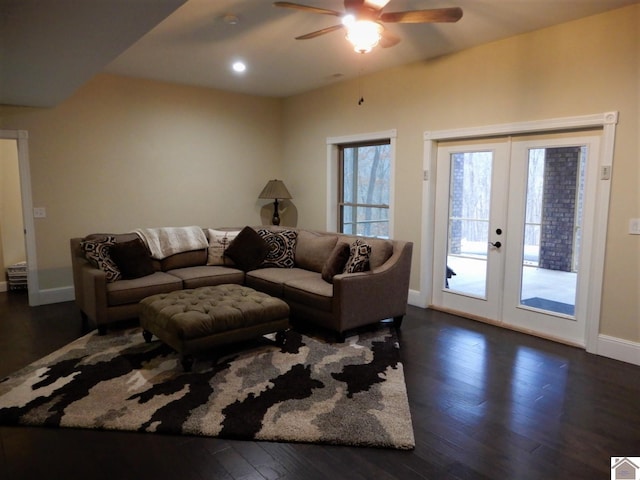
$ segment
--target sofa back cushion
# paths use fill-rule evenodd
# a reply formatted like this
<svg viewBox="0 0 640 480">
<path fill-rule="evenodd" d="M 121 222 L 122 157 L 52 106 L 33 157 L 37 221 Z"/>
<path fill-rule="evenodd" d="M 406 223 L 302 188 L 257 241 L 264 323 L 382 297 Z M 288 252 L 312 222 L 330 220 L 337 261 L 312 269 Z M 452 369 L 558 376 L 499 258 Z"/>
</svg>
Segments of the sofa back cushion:
<svg viewBox="0 0 640 480">
<path fill-rule="evenodd" d="M 134 233 L 116 233 L 118 234 L 110 233 L 94 233 L 86 236 L 83 240 L 98 240 L 104 238 L 105 236 L 109 236 L 114 238 L 116 243 L 121 243 L 130 241 L 140 238 Z"/>
<path fill-rule="evenodd" d="M 205 265 L 207 261 L 207 249 L 196 250 L 178 253 L 165 258 L 161 260 L 151 259 L 151 262 L 155 271 L 161 271 L 165 272 L 173 269 Z M 90 234 L 83 239 L 86 240 L 94 240 L 103 238 L 108 235 L 115 238 L 116 243 L 130 242 L 141 238 L 134 232 L 131 233 L 108 234 L 100 233 Z"/>
<path fill-rule="evenodd" d="M 159 261 L 161 271 L 165 272 L 174 269 L 205 265 L 207 261 L 208 249 L 199 249 L 201 250 L 196 250 L 178 253 L 165 258 Z"/>
<path fill-rule="evenodd" d="M 337 242 L 337 235 L 330 235 L 304 230 L 299 230 L 295 254 L 295 263 L 297 267 L 316 272 L 321 272 L 325 263 L 331 254 Z"/>
</svg>

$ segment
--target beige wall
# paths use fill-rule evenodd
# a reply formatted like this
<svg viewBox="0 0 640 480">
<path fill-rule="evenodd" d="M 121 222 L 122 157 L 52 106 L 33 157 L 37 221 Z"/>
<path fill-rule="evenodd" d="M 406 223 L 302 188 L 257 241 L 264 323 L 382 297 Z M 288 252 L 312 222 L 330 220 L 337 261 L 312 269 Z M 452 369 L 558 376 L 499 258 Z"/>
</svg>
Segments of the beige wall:
<svg viewBox="0 0 640 480">
<path fill-rule="evenodd" d="M 299 226 L 324 229 L 326 222 L 326 137 L 397 129 L 397 150 L 394 236 L 415 242 L 411 288 L 419 290 L 421 244 L 423 133 L 427 131 L 619 111 L 606 255 L 601 331 L 607 335 L 635 341 L 640 341 L 639 303 L 640 237 L 627 234 L 629 218 L 640 217 L 639 183 L 640 85 L 640 6 L 635 6 L 490 44 L 441 58 L 413 64 L 283 100 L 263 98 L 105 75 L 98 76 L 60 106 L 50 109 L 0 107 L 0 128 L 28 130 L 34 206 L 46 206 L 48 217 L 35 220 L 40 289 L 71 286 L 68 238 L 96 231 L 126 231 L 137 227 L 169 225 L 238 225 L 258 223 L 264 202 L 256 198 L 268 178 L 283 178 L 293 196 Z M 366 99 L 362 106 L 356 105 L 361 91 Z"/>
<path fill-rule="evenodd" d="M 4 271 L 6 267 L 25 260 L 24 228 L 22 214 L 21 193 L 16 141 L 1 139 L 0 144 L 0 267 L 3 271 L 0 275 L 0 282 L 5 280 Z"/>
<path fill-rule="evenodd" d="M 266 202 L 256 199 L 267 180 L 281 176 L 281 121 L 279 104 L 277 100 L 105 75 L 101 75 L 90 82 L 67 101 L 52 109 L 2 108 L 0 116 L 3 128 L 28 130 L 29 136 L 29 152 L 34 206 L 46 207 L 48 217 L 35 220 L 40 290 L 72 285 L 69 249 L 69 238 L 98 231 L 123 232 L 140 227 L 195 225 L 210 226 L 260 224 L 260 207 Z"/>
<path fill-rule="evenodd" d="M 635 6 L 474 48 L 460 53 L 395 69 L 287 99 L 284 110 L 285 145 L 284 168 L 292 184 L 306 185 L 305 196 L 295 199 L 300 213 L 299 225 L 323 229 L 326 221 L 326 137 L 397 129 L 395 216 L 395 237 L 415 242 L 411 287 L 419 291 L 422 213 L 423 132 L 428 131 L 619 111 L 608 230 L 601 331 L 607 335 L 640 341 L 639 275 L 640 267 L 640 237 L 627 234 L 629 218 L 640 217 L 639 123 L 640 45 L 640 6 Z M 365 100 L 360 107 L 357 102 L 362 89 Z"/>
</svg>

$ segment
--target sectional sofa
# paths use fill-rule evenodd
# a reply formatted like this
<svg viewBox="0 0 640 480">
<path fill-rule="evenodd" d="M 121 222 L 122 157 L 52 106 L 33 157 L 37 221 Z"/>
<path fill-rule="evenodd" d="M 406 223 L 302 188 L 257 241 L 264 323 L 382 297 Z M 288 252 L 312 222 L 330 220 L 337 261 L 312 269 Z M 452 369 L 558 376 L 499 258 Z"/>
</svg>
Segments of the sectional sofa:
<svg viewBox="0 0 640 480">
<path fill-rule="evenodd" d="M 239 229 L 187 227 L 198 236 L 197 241 L 175 247 L 171 229 L 149 229 L 117 234 L 92 234 L 82 238 L 71 238 L 70 243 L 76 303 L 80 310 L 84 321 L 92 321 L 102 334 L 113 323 L 138 317 L 140 300 L 154 294 L 224 284 L 241 284 L 285 300 L 289 307 L 292 322 L 309 322 L 333 331 L 340 341 L 352 329 L 392 318 L 398 328 L 406 311 L 413 244 L 411 242 L 352 236 L 336 233 L 275 226 L 258 226 Z M 165 238 L 156 243 L 158 232 L 165 234 Z M 256 245 L 256 237 L 260 237 L 265 243 Z M 105 255 L 112 265 L 105 265 Z"/>
</svg>

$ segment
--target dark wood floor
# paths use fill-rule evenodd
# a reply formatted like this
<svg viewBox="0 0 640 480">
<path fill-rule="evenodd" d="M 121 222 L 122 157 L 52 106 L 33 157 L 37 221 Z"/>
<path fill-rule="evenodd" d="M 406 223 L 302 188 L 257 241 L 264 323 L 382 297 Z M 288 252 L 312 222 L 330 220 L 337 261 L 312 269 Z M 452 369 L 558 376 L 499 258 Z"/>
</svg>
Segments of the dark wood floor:
<svg viewBox="0 0 640 480">
<path fill-rule="evenodd" d="M 232 441 L 207 438 L 65 429 L 0 427 L 0 479 L 181 479 L 423 479 L 609 479 L 611 456 L 640 456 L 640 367 L 594 356 L 577 349 L 438 312 L 410 307 L 401 332 L 401 350 L 417 445 L 413 452 L 376 449 L 281 443 Z M 73 302 L 30 308 L 23 293 L 0 293 L 0 378 L 63 345 L 82 334 L 78 312 Z"/>
</svg>

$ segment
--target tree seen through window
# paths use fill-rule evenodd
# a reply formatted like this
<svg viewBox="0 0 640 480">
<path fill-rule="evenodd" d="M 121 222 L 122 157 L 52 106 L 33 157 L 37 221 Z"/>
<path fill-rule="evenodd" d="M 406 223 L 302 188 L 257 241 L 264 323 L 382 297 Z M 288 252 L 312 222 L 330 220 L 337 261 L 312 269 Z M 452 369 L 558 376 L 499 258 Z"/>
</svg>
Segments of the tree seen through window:
<svg viewBox="0 0 640 480">
<path fill-rule="evenodd" d="M 340 213 L 340 230 L 342 233 L 389 238 L 389 209 L 391 156 L 390 141 L 386 140 L 381 142 L 344 145 L 340 146 L 340 199 L 339 203 Z"/>
</svg>

